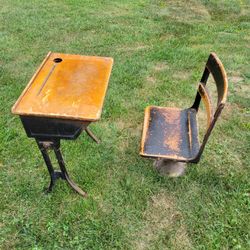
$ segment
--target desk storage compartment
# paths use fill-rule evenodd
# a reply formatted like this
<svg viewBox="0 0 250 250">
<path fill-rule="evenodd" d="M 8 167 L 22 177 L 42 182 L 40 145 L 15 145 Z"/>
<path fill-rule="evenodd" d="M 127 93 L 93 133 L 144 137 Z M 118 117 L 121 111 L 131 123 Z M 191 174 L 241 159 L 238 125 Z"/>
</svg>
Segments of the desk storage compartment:
<svg viewBox="0 0 250 250">
<path fill-rule="evenodd" d="M 86 122 L 77 120 L 71 120 L 52 118 L 41 117 L 31 116 L 20 116 L 22 122 L 28 137 L 45 138 L 43 139 L 50 138 L 75 139 L 80 135 L 81 131 L 87 127 L 90 122 Z"/>
</svg>

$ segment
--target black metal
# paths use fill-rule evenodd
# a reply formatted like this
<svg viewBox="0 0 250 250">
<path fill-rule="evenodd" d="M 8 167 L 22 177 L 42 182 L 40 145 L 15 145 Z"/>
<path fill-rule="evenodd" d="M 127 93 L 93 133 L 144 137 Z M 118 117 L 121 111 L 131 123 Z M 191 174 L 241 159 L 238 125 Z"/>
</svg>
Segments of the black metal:
<svg viewBox="0 0 250 250">
<path fill-rule="evenodd" d="M 215 111 L 214 118 L 211 123 L 205 135 L 198 154 L 195 158 L 195 159 L 190 162 L 197 163 L 198 163 L 204 150 L 205 146 L 212 131 L 214 127 L 216 122 L 220 115 L 225 105 L 225 104 L 220 103 L 222 104 L 219 104 L 217 110 Z"/>
<path fill-rule="evenodd" d="M 205 86 L 206 84 L 210 73 L 208 69 L 207 68 L 206 66 L 201 79 L 200 82 L 201 83 Z M 198 111 L 201 99 L 201 97 L 198 91 L 197 92 L 194 103 L 193 104 L 191 108 L 196 109 L 194 110 Z"/>
<path fill-rule="evenodd" d="M 59 165 L 65 179 L 71 187 L 73 189 L 77 192 L 84 197 L 88 196 L 87 195 L 87 193 L 85 192 L 76 185 L 70 178 L 67 172 L 65 165 L 60 149 L 60 144 L 58 143 L 59 144 L 55 144 L 54 151 Z"/>
<path fill-rule="evenodd" d="M 46 117 L 26 116 L 20 116 L 22 122 L 26 132 L 27 136 L 35 138 L 44 160 L 48 169 L 50 176 L 50 183 L 47 192 L 51 192 L 55 183 L 57 179 L 61 179 L 66 180 L 70 187 L 84 197 L 88 194 L 78 187 L 70 178 L 67 171 L 60 149 L 60 139 L 65 139 L 74 140 L 80 135 L 83 130 L 86 130 L 87 134 L 96 142 L 98 143 L 101 141 L 86 127 L 92 122 L 88 121 L 84 121 L 65 119 L 50 118 Z M 55 171 L 48 153 L 49 149 L 53 150 L 56 156 L 60 171 Z"/>
<path fill-rule="evenodd" d="M 91 130 L 87 127 L 85 130 L 88 135 L 89 136 L 98 144 L 101 142 L 100 139 L 97 138 Z"/>
<path fill-rule="evenodd" d="M 47 167 L 51 179 L 49 187 L 47 188 L 47 192 L 51 192 L 53 187 L 55 183 L 55 181 L 58 177 L 57 173 L 56 175 L 54 169 L 51 162 L 50 158 L 47 152 L 47 148 L 48 149 L 44 143 L 37 140 L 37 143 L 39 148 L 41 152 Z"/>
<path fill-rule="evenodd" d="M 81 133 L 81 132 L 91 123 L 86 121 L 72 120 L 62 119 L 42 117 L 30 116 L 20 116 L 22 122 L 28 137 L 41 138 L 46 139 L 46 138 L 50 139 L 53 138 L 64 139 L 68 139 L 72 140 L 77 138 Z"/>
<path fill-rule="evenodd" d="M 51 192 L 55 184 L 56 180 L 60 178 L 61 179 L 66 180 L 70 187 L 84 197 L 86 197 L 87 193 L 85 192 L 76 185 L 70 178 L 66 169 L 66 168 L 60 149 L 60 140 L 58 139 L 54 140 L 52 139 L 49 141 L 42 141 L 38 139 L 36 139 L 39 148 L 41 152 L 49 172 L 50 176 L 50 182 L 49 186 L 46 190 L 46 192 Z M 55 154 L 61 171 L 55 171 L 49 156 L 48 151 L 49 149 L 53 149 L 53 150 Z"/>
</svg>

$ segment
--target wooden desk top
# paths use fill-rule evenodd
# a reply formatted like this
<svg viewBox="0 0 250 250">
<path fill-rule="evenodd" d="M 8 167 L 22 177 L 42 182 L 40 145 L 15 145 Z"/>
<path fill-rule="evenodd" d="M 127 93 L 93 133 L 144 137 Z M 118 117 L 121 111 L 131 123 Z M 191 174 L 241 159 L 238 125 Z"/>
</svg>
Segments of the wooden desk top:
<svg viewBox="0 0 250 250">
<path fill-rule="evenodd" d="M 114 59 L 106 57 L 101 57 L 74 55 L 67 54 L 53 53 L 50 52 L 44 60 L 15 104 L 12 108 L 12 113 L 20 115 L 31 116 L 42 116 L 66 119 L 72 119 L 94 121 L 100 119 L 103 104 Z"/>
</svg>

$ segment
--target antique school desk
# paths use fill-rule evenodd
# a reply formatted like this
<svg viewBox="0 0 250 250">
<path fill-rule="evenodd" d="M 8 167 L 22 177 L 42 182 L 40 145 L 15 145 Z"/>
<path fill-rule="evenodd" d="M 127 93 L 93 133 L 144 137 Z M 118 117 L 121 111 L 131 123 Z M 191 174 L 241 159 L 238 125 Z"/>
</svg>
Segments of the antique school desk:
<svg viewBox="0 0 250 250">
<path fill-rule="evenodd" d="M 80 189 L 69 177 L 60 149 L 60 139 L 76 139 L 84 129 L 90 137 L 97 142 L 99 141 L 87 127 L 91 123 L 100 119 L 103 104 L 113 63 L 113 58 L 63 54 L 50 52 L 44 60 L 15 104 L 12 108 L 12 113 L 19 115 L 28 137 L 34 137 L 41 152 L 49 172 L 51 180 L 47 191 L 51 191 L 57 179 L 60 178 L 67 181 L 72 188 L 82 196 L 86 196 L 86 192 Z M 48 152 L 49 148 L 53 150 L 57 159 L 61 171 L 54 170 Z"/>
</svg>

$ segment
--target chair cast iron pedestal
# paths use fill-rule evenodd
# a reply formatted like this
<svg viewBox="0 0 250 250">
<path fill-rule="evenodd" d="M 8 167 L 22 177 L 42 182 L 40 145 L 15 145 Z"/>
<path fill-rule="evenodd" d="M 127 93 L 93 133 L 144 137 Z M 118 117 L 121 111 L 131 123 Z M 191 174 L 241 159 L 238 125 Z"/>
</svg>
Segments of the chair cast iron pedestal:
<svg viewBox="0 0 250 250">
<path fill-rule="evenodd" d="M 184 162 L 180 162 L 166 159 L 162 158 L 159 158 L 154 161 L 154 166 L 157 171 L 162 175 L 165 176 L 174 177 L 178 177 L 184 175 L 187 167 L 187 164 Z"/>
</svg>

